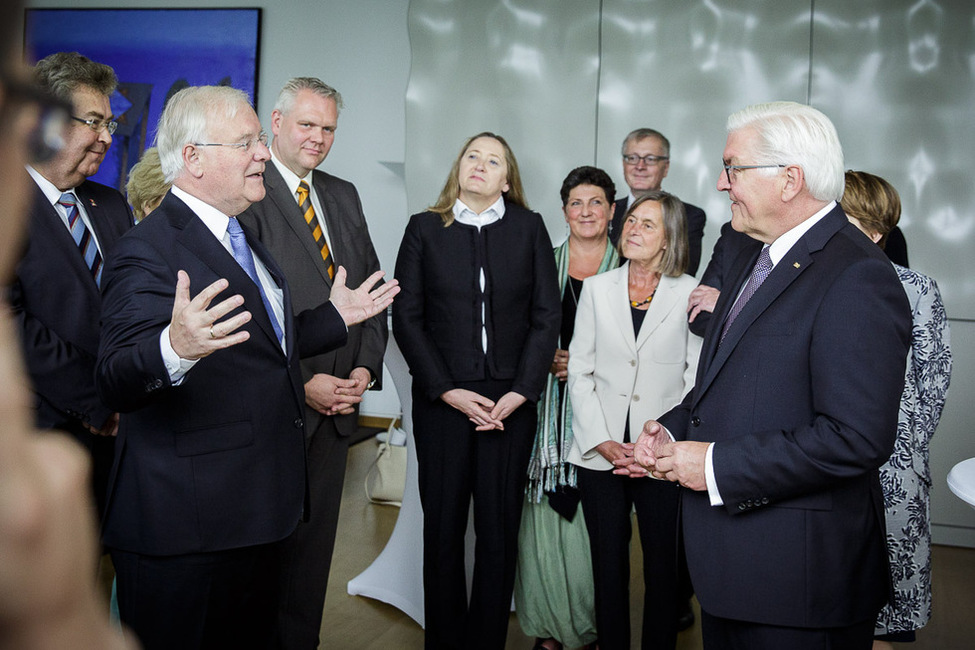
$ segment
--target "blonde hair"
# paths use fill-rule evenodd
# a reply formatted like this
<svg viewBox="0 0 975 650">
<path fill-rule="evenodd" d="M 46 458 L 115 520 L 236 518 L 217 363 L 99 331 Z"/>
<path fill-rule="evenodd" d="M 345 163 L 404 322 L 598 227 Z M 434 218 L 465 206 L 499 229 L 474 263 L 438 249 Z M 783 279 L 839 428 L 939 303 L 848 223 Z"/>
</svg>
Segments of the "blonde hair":
<svg viewBox="0 0 975 650">
<path fill-rule="evenodd" d="M 140 160 L 131 168 L 126 185 L 126 194 L 133 211 L 136 223 L 140 221 L 149 213 L 144 208 L 148 205 L 154 209 L 170 189 L 171 183 L 167 182 L 161 168 L 158 150 L 154 147 L 146 149 Z"/>
<path fill-rule="evenodd" d="M 503 137 L 490 132 L 482 132 L 467 139 L 457 156 L 452 166 L 436 203 L 428 208 L 432 212 L 439 214 L 444 222 L 444 228 L 449 226 L 454 222 L 453 207 L 460 193 L 459 174 L 459 166 L 465 152 L 476 139 L 483 137 L 492 138 L 501 144 L 504 151 L 507 169 L 507 181 L 509 188 L 504 195 L 506 202 L 528 209 L 524 196 L 524 192 L 516 159 L 510 147 Z"/>
<path fill-rule="evenodd" d="M 841 207 L 847 215 L 856 219 L 866 230 L 882 235 L 877 244 L 884 249 L 889 232 L 897 225 L 901 212 L 901 204 L 899 195 L 894 187 L 882 177 L 860 171 L 848 170 L 845 174 L 845 190 L 841 203 Z"/>
</svg>

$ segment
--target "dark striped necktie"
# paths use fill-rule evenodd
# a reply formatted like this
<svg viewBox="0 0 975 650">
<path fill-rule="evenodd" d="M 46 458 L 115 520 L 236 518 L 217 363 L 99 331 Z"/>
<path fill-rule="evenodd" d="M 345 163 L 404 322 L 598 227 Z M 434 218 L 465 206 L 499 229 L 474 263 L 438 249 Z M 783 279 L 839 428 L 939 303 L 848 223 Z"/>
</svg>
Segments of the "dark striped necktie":
<svg viewBox="0 0 975 650">
<path fill-rule="evenodd" d="M 321 256 L 325 264 L 329 278 L 334 278 L 335 268 L 333 258 L 331 254 L 325 237 L 310 199 L 309 186 L 306 181 L 301 180 L 297 189 L 299 208 L 312 233 L 313 238 L 319 247 Z"/>
<path fill-rule="evenodd" d="M 97 286 L 100 286 L 103 265 L 101 256 L 91 232 L 84 223 L 77 205 L 77 200 L 73 193 L 67 192 L 61 195 L 58 204 L 65 208 L 67 216 L 69 230 Z"/>
<path fill-rule="evenodd" d="M 769 246 L 765 246 L 761 252 L 757 260 L 750 276 L 741 294 L 736 302 L 733 306 L 725 322 L 719 343 L 724 339 L 731 325 L 740 313 L 748 301 L 754 294 L 769 275 L 773 267 L 769 251 Z"/>
</svg>

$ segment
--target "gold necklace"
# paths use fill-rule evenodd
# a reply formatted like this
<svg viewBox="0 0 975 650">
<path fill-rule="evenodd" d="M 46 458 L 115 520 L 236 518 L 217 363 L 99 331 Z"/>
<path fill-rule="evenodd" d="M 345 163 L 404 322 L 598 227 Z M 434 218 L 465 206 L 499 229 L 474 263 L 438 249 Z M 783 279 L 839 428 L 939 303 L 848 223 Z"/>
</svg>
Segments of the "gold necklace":
<svg viewBox="0 0 975 650">
<path fill-rule="evenodd" d="M 659 276 L 650 295 L 641 301 L 630 300 L 630 303 L 633 308 L 637 308 L 650 303 L 652 300 L 659 285 Z"/>
</svg>

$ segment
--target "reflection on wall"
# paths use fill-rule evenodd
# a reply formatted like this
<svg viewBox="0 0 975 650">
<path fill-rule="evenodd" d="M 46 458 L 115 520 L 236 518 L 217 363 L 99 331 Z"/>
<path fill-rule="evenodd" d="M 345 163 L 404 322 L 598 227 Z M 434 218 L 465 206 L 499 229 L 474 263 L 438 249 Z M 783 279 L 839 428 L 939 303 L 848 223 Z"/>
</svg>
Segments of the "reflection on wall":
<svg viewBox="0 0 975 650">
<path fill-rule="evenodd" d="M 839 0 L 819 0 L 816 5 L 818 19 L 814 36 L 814 69 L 812 103 L 833 117 L 844 145 L 847 166 L 880 174 L 897 186 L 903 202 L 902 226 L 909 243 L 912 266 L 938 279 L 951 318 L 975 318 L 975 262 L 971 253 L 975 230 L 975 192 L 972 163 L 975 140 L 973 56 L 975 52 L 975 7 L 970 2 L 925 0 L 883 1 L 850 3 Z"/>
<path fill-rule="evenodd" d="M 406 127 L 406 175 L 409 211 L 418 212 L 435 201 L 453 161 L 466 138 L 482 131 L 493 131 L 505 137 L 518 159 L 530 207 L 542 213 L 555 240 L 565 231 L 558 193 L 563 177 L 572 167 L 592 163 L 595 138 L 595 111 L 598 64 L 598 0 L 506 0 L 499 2 L 459 2 L 447 0 L 412 0 L 409 13 L 412 66 L 407 96 Z"/>
</svg>

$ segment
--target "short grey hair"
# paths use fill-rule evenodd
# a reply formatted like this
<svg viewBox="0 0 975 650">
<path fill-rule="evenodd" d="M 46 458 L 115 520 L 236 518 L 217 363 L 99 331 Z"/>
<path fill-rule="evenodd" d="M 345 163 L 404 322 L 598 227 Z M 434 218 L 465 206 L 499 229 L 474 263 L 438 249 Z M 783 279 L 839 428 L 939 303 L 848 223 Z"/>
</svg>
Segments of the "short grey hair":
<svg viewBox="0 0 975 650">
<path fill-rule="evenodd" d="M 33 75 L 35 83 L 43 90 L 66 102 L 71 103 L 73 92 L 80 87 L 88 87 L 107 97 L 111 96 L 117 88 L 118 80 L 114 70 L 107 65 L 95 62 L 77 52 L 56 52 L 42 59 L 34 66 Z"/>
<path fill-rule="evenodd" d="M 156 146 L 159 152 L 160 163 L 166 182 L 171 183 L 180 175 L 184 167 L 182 152 L 184 145 L 188 144 L 208 141 L 210 120 L 229 121 L 234 119 L 241 108 L 250 106 L 249 98 L 243 91 L 227 86 L 192 86 L 178 92 L 170 98 L 159 121 L 156 137 Z"/>
<path fill-rule="evenodd" d="M 334 100 L 337 109 L 342 109 L 344 105 L 341 94 L 334 88 L 317 78 L 311 77 L 295 77 L 285 83 L 278 96 L 274 110 L 286 115 L 293 107 L 296 95 L 302 90 L 308 90 L 323 98 Z"/>
<path fill-rule="evenodd" d="M 630 132 L 623 141 L 621 148 L 621 154 L 626 156 L 626 149 L 628 144 L 635 141 L 641 141 L 648 138 L 656 138 L 662 143 L 664 150 L 664 155 L 669 157 L 670 153 L 670 142 L 664 135 L 655 129 L 647 128 L 639 128 Z"/>
<path fill-rule="evenodd" d="M 843 153 L 836 129 L 828 117 L 818 110 L 806 105 L 794 102 L 774 102 L 749 106 L 731 115 L 727 121 L 727 131 L 731 133 L 746 128 L 754 128 L 759 136 L 757 160 L 743 161 L 748 164 L 799 165 L 803 170 L 807 187 L 814 198 L 823 201 L 834 200 L 838 202 L 842 199 L 845 187 Z M 758 169 L 760 173 L 775 174 L 775 169 Z"/>
</svg>

